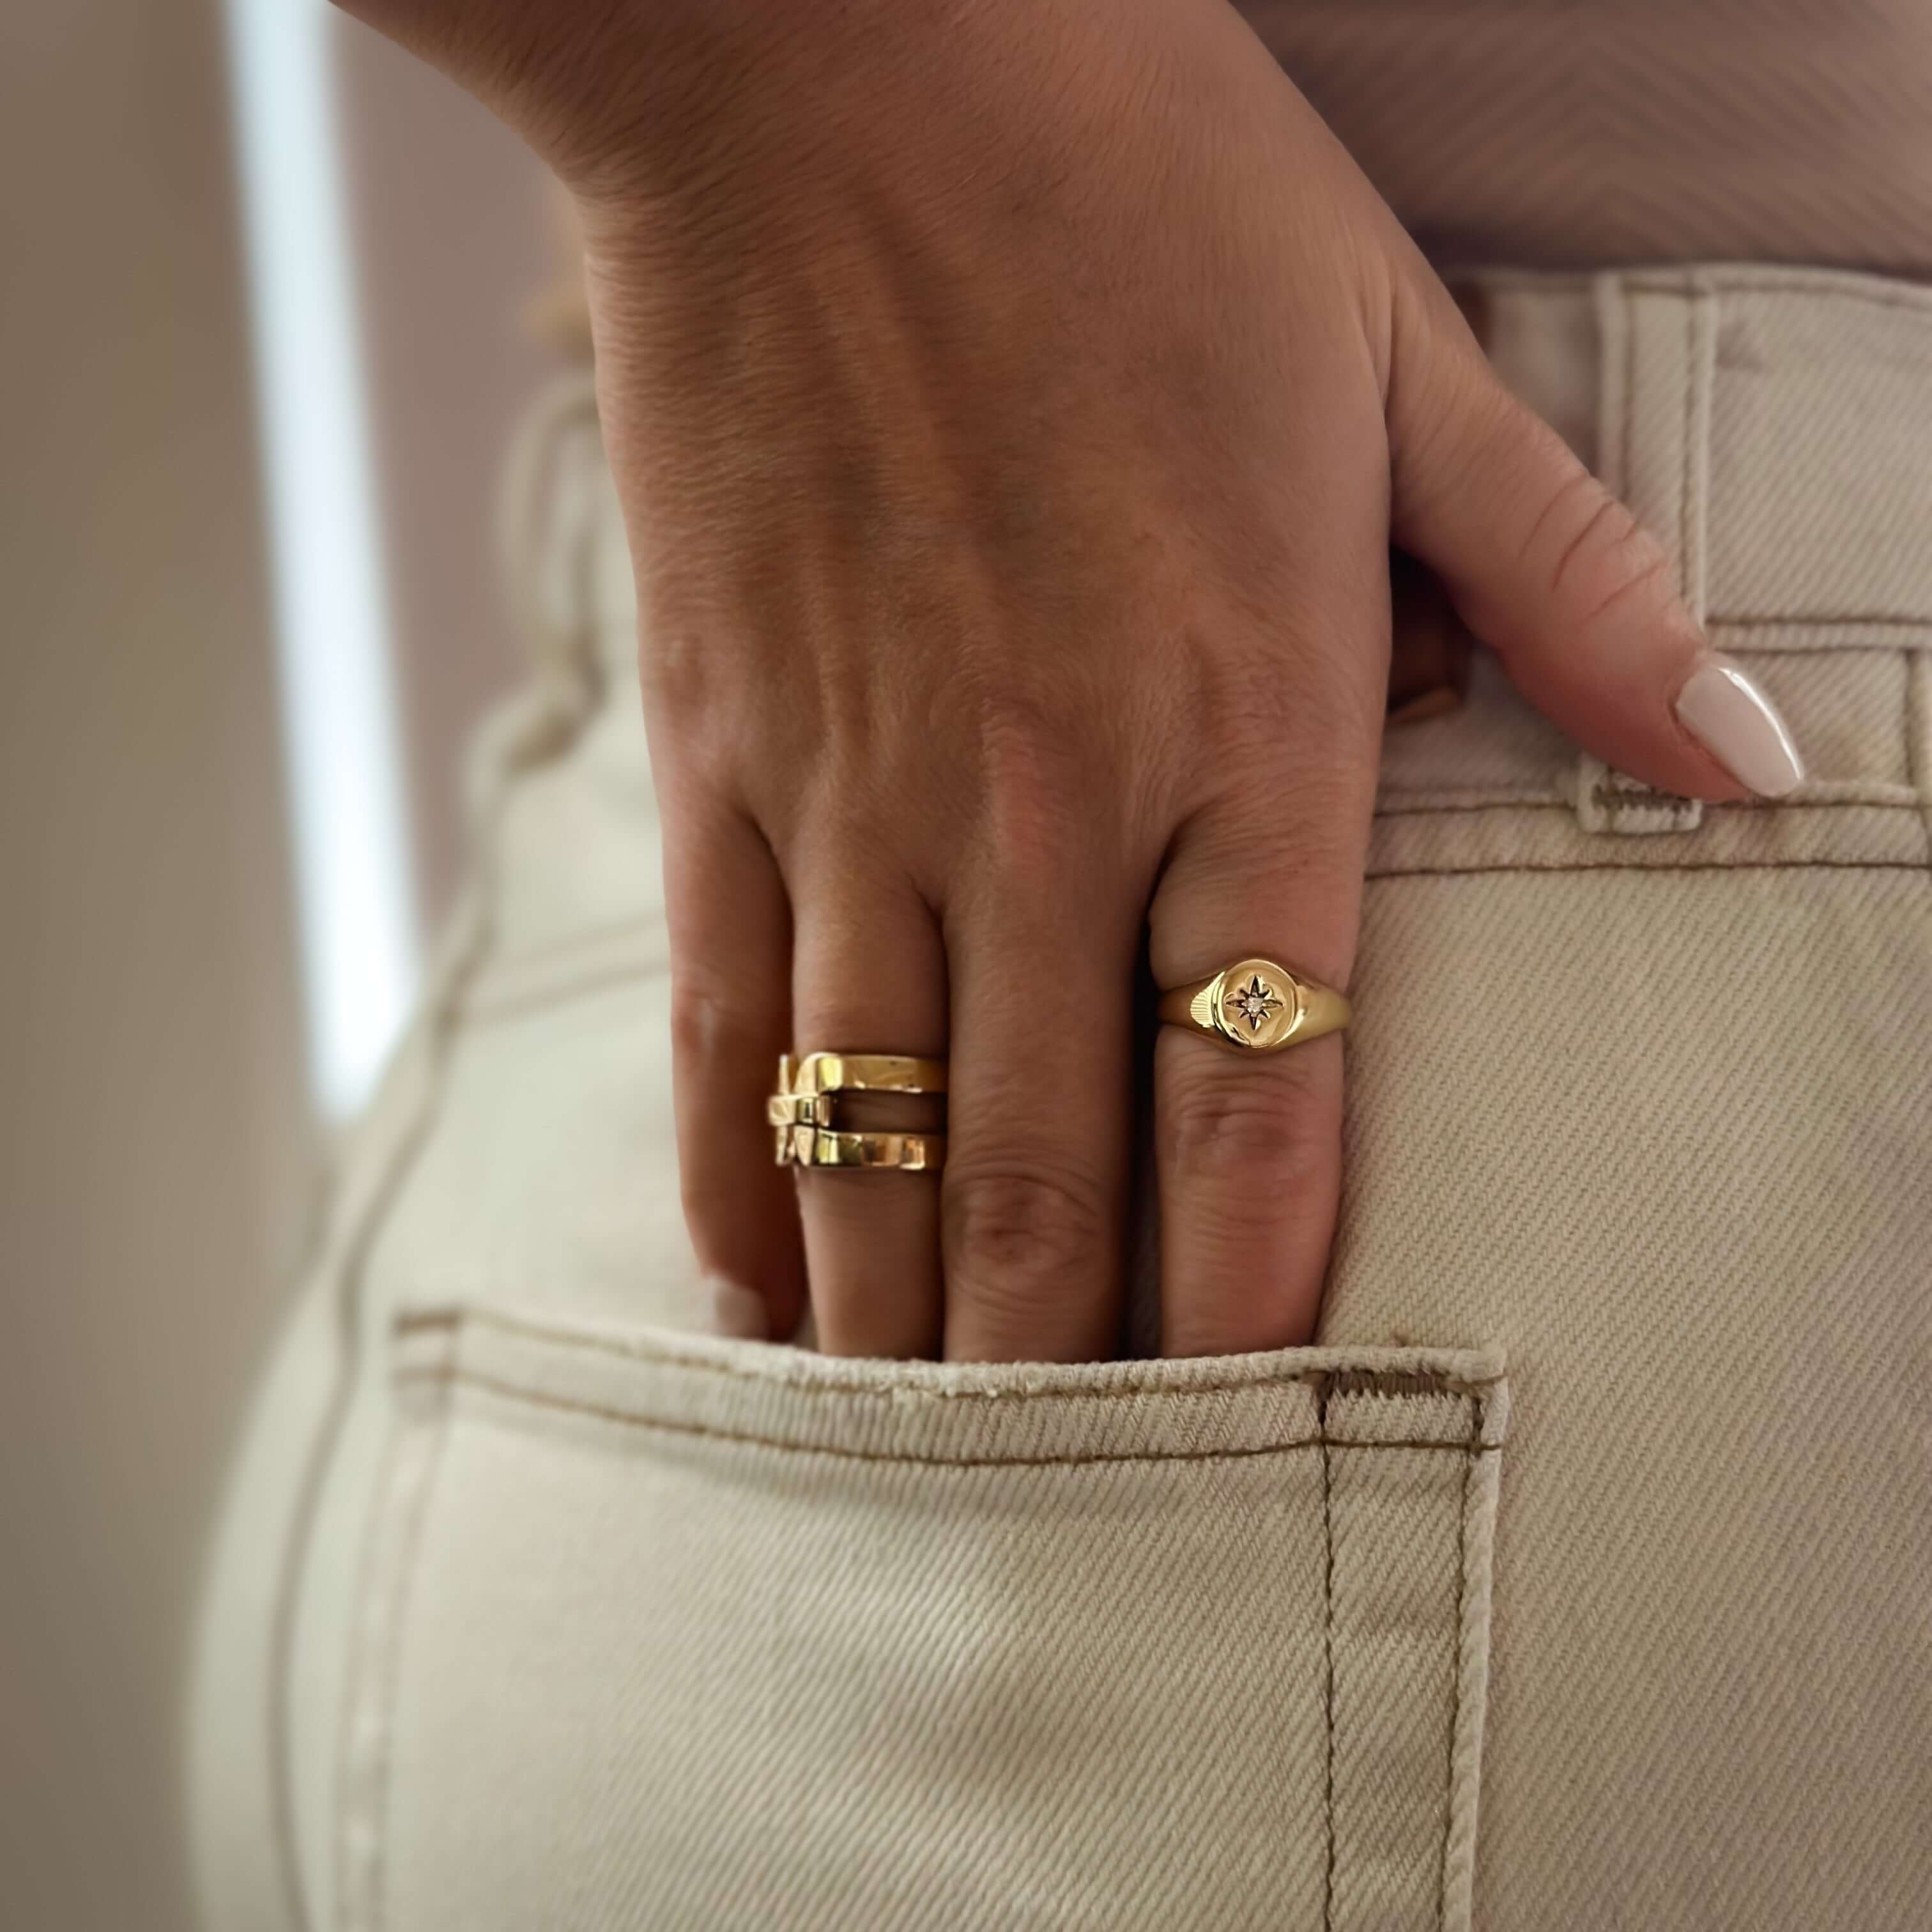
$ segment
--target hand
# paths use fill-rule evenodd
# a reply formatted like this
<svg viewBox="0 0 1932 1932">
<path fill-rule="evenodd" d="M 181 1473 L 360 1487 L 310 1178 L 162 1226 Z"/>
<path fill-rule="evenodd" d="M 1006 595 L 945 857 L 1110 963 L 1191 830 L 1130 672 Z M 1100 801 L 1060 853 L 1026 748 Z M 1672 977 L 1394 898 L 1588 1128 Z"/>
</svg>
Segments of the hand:
<svg viewBox="0 0 1932 1932">
<path fill-rule="evenodd" d="M 1445 292 L 1369 185 L 1224 0 L 665 2 L 616 32 L 595 5 L 537 9 L 370 0 L 366 10 L 494 100 L 559 166 L 584 217 L 604 425 L 640 578 L 647 717 L 664 823 L 675 981 L 676 1097 L 687 1210 L 704 1264 L 765 1298 L 773 1333 L 789 1333 L 808 1280 L 822 1346 L 834 1352 L 1071 1360 L 1111 1354 L 1119 1321 L 1130 1148 L 1131 991 L 1142 945 L 1162 986 L 1262 952 L 1346 986 L 1354 950 L 1388 670 L 1390 538 L 1427 562 L 1532 701 L 1594 753 L 1657 785 L 1711 799 L 1744 790 L 1677 718 L 1673 700 L 1709 653 L 1671 592 L 1664 556 L 1546 428 L 1500 390 Z M 1287 1345 L 1312 1333 L 1336 1203 L 1343 1056 L 1340 1037 L 1252 1061 L 1164 1029 L 1154 1067 L 1165 1346 L 1184 1354 Z M 950 1156 L 944 1178 L 804 1173 L 774 1170 L 762 1108 L 779 1052 L 794 1046 L 951 1055 Z"/>
</svg>

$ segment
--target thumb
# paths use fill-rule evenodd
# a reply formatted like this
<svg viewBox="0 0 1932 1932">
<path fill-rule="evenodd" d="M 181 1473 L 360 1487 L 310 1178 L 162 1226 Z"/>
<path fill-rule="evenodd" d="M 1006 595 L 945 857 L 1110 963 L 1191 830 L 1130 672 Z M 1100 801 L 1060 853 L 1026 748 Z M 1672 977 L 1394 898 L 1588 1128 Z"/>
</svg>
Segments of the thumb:
<svg viewBox="0 0 1932 1932">
<path fill-rule="evenodd" d="M 1582 747 L 1615 767 L 1663 790 L 1708 799 L 1783 796 L 1802 781 L 1802 765 L 1785 722 L 1762 691 L 1735 662 L 1712 650 L 1673 589 L 1670 562 L 1659 544 L 1580 463 L 1558 435 L 1502 387 L 1445 293 L 1438 289 L 1398 313 L 1388 392 L 1394 537 L 1440 576 L 1466 625 L 1496 651 L 1528 700 Z"/>
</svg>

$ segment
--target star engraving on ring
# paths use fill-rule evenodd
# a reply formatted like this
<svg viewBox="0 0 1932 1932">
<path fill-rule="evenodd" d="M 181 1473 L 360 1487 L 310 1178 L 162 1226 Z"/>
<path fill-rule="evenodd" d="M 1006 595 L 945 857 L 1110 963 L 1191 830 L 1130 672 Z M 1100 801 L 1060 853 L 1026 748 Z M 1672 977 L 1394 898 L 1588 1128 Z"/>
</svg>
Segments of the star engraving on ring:
<svg viewBox="0 0 1932 1932">
<path fill-rule="evenodd" d="M 1252 974 L 1247 982 L 1228 997 L 1227 1006 L 1246 1022 L 1251 1034 L 1258 1035 L 1274 1014 L 1282 1009 L 1283 1002 L 1258 974 Z"/>
</svg>

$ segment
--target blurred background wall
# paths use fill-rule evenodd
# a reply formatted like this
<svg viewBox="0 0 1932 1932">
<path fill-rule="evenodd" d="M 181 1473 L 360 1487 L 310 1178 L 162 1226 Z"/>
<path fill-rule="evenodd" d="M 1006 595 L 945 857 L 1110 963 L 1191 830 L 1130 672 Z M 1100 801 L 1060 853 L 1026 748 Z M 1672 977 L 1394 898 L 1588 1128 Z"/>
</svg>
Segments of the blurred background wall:
<svg viewBox="0 0 1932 1932">
<path fill-rule="evenodd" d="M 526 148 L 466 95 L 370 31 L 332 15 L 372 428 L 379 482 L 416 871 L 424 914 L 431 925 L 446 910 L 464 858 L 457 750 L 488 706 L 520 674 L 525 659 L 502 596 L 494 540 L 497 476 L 516 414 L 558 361 L 532 323 L 532 309 L 564 273 L 553 186 Z"/>
<path fill-rule="evenodd" d="M 214 0 L 64 0 L 0 16 L 0 1922 L 34 1931 L 189 1926 L 179 1778 L 182 1672 L 202 1552 L 250 1381 L 284 1306 L 326 1164 L 330 1129 L 314 1101 L 274 632 L 276 609 L 223 12 Z M 490 490 L 510 423 L 548 363 L 520 315 L 554 270 L 543 180 L 513 140 L 440 81 L 333 16 L 327 32 L 345 177 L 406 822 L 417 931 L 439 916 L 460 865 L 457 749 L 482 708 L 518 674 L 490 549 Z"/>
</svg>

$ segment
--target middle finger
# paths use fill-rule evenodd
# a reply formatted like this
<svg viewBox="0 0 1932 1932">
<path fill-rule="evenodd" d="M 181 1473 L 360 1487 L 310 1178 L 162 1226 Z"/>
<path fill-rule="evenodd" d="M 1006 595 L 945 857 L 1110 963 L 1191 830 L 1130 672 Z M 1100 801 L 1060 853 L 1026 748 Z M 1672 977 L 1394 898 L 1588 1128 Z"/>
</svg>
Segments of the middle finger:
<svg viewBox="0 0 1932 1932">
<path fill-rule="evenodd" d="M 864 863 L 834 864 L 794 885 L 795 1052 L 830 1051 L 944 1058 L 946 1045 L 947 971 L 937 926 L 929 908 L 910 884 L 884 883 Z M 829 1354 L 907 1358 L 938 1354 L 941 1328 L 938 1178 L 930 1172 L 800 1168 L 798 1182 L 810 1294 L 820 1348 Z M 929 1102 L 877 1103 L 929 1107 Z"/>
<path fill-rule="evenodd" d="M 944 1193 L 946 1355 L 950 1360 L 1102 1360 L 1115 1352 L 1122 1298 L 1124 1199 L 1130 1148 L 1132 986 L 1140 926 L 1139 905 L 1117 902 L 1096 867 L 1083 877 L 1005 879 L 949 910 L 947 931 L 955 1009 L 949 1152 Z"/>
</svg>

